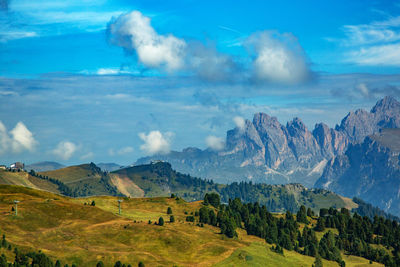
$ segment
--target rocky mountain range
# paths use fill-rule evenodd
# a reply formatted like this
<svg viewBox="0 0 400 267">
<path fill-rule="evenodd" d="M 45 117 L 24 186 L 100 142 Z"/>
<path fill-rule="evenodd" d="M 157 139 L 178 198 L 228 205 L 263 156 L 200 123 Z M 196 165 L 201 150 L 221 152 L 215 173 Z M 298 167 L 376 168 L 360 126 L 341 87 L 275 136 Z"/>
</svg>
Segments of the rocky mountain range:
<svg viewBox="0 0 400 267">
<path fill-rule="evenodd" d="M 281 184 L 297 182 L 310 187 L 321 177 L 328 162 L 332 159 L 345 154 L 348 148 L 358 144 L 362 144 L 366 137 L 378 133 L 381 129 L 390 128 L 400 128 L 400 103 L 392 97 L 388 96 L 378 101 L 371 111 L 361 109 L 349 112 L 335 128 L 329 128 L 325 123 L 318 123 L 311 132 L 299 118 L 295 118 L 285 125 L 281 124 L 276 117 L 272 117 L 264 113 L 256 113 L 251 121 L 246 119 L 243 127 L 237 127 L 227 132 L 225 149 L 218 151 L 214 151 L 210 149 L 187 148 L 180 152 L 174 151 L 166 155 L 157 155 L 139 159 L 135 164 L 141 164 L 156 160 L 164 160 L 170 162 L 174 168 L 181 172 L 188 173 L 195 176 L 213 179 L 218 182 L 225 183 L 236 181 L 250 181 L 274 184 Z"/>
</svg>

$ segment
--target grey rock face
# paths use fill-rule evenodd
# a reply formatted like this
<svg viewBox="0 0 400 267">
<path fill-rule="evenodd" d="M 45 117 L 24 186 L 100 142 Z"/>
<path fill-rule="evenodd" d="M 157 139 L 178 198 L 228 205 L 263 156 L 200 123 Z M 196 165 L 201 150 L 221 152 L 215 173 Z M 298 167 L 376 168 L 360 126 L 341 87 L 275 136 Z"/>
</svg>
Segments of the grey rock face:
<svg viewBox="0 0 400 267">
<path fill-rule="evenodd" d="M 316 187 L 324 188 L 349 197 L 357 196 L 375 205 L 388 212 L 398 215 L 400 214 L 400 129 L 384 129 L 379 133 L 365 138 L 362 144 L 351 144 L 345 154 L 332 158 L 328 163 L 321 178 L 316 183 Z"/>
<path fill-rule="evenodd" d="M 346 134 L 340 131 L 335 130 L 330 128 L 324 123 L 315 124 L 315 128 L 312 133 L 316 140 L 321 150 L 321 153 L 324 158 L 330 158 L 334 156 L 334 155 L 338 155 L 343 154 L 348 145 L 349 141 Z"/>
</svg>

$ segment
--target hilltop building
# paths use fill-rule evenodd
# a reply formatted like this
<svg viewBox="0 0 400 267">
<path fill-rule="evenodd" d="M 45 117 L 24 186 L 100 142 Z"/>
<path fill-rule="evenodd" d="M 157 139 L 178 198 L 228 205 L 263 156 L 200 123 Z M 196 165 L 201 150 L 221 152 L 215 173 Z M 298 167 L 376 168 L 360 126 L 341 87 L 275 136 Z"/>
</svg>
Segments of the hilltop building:
<svg viewBox="0 0 400 267">
<path fill-rule="evenodd" d="M 23 170 L 25 166 L 24 167 L 24 163 L 18 162 L 16 162 L 12 164 L 11 163 L 10 167 L 13 171 L 13 169 L 16 170 Z"/>
</svg>

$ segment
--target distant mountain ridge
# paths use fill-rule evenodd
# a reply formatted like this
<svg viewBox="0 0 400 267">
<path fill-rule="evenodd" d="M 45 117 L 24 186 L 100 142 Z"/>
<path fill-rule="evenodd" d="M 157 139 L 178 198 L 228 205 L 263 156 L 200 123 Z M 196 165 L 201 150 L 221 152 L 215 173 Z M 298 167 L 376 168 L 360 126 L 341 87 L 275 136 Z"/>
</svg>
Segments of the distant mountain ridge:
<svg viewBox="0 0 400 267">
<path fill-rule="evenodd" d="M 104 171 L 106 171 L 111 172 L 119 169 L 123 167 L 122 166 L 118 164 L 114 163 L 97 163 L 96 165 Z"/>
<path fill-rule="evenodd" d="M 284 126 L 275 118 L 263 113 L 256 113 L 251 121 L 246 119 L 243 128 L 237 127 L 227 132 L 226 141 L 226 147 L 221 151 L 213 151 L 209 149 L 202 150 L 195 148 L 188 148 L 180 152 L 174 151 L 166 155 L 157 155 L 139 159 L 135 164 L 143 164 L 158 159 L 170 162 L 174 168 L 181 172 L 188 173 L 192 175 L 212 179 L 217 182 L 226 183 L 237 181 L 251 181 L 278 184 L 298 182 L 311 188 L 321 175 L 327 162 L 333 157 L 344 154 L 350 145 L 362 142 L 365 137 L 376 133 L 385 128 L 400 128 L 400 103 L 392 97 L 388 96 L 377 102 L 370 112 L 360 109 L 350 113 L 333 129 L 322 123 L 316 124 L 313 131 L 309 131 L 300 118 L 295 118 Z"/>
</svg>

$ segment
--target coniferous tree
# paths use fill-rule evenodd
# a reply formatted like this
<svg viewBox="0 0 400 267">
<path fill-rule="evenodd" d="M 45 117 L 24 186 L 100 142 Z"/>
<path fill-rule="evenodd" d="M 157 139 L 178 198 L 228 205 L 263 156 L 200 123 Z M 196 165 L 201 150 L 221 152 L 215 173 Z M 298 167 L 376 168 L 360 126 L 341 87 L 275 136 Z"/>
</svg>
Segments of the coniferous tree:
<svg viewBox="0 0 400 267">
<path fill-rule="evenodd" d="M 3 234 L 2 239 L 1 246 L 5 248 L 7 247 L 7 243 L 6 239 L 5 234 Z"/>
<path fill-rule="evenodd" d="M 307 216 L 310 217 L 314 216 L 314 212 L 310 209 L 312 208 L 308 208 L 307 211 Z"/>
<path fill-rule="evenodd" d="M 317 223 L 316 228 L 315 226 L 315 230 L 320 232 L 325 230 L 325 219 L 323 217 L 319 217 Z"/>
<path fill-rule="evenodd" d="M 5 255 L 3 253 L 0 258 L 0 267 L 8 267 L 7 259 Z"/>
<path fill-rule="evenodd" d="M 99 261 L 96 266 L 97 267 L 105 267 L 103 262 L 101 261 Z"/>
<path fill-rule="evenodd" d="M 138 264 L 138 267 L 145 267 L 145 265 L 141 260 Z"/>
<path fill-rule="evenodd" d="M 171 207 L 168 207 L 167 210 L 167 214 L 169 215 L 173 213 Z"/>
<path fill-rule="evenodd" d="M 306 209 L 304 205 L 301 205 L 300 209 L 299 210 L 296 215 L 296 218 L 297 222 L 305 223 L 308 224 L 307 215 Z"/>
<path fill-rule="evenodd" d="M 158 225 L 161 226 L 165 225 L 164 224 L 164 220 L 163 217 L 160 217 L 158 221 Z"/>
<path fill-rule="evenodd" d="M 170 223 L 176 222 L 175 221 L 175 219 L 173 215 L 171 215 L 170 218 Z"/>
<path fill-rule="evenodd" d="M 317 254 L 315 258 L 315 261 L 313 265 L 315 267 L 323 267 L 323 265 L 322 261 L 321 256 Z"/>
</svg>

